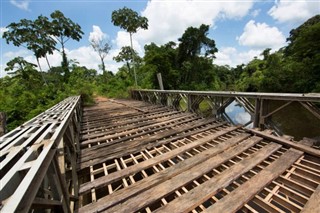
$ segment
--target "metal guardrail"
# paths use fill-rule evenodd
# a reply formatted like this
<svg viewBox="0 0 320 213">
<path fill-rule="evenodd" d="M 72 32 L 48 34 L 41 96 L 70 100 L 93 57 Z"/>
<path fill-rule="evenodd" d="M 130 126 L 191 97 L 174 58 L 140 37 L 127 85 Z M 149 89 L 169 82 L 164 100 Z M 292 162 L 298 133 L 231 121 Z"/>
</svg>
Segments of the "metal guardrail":
<svg viewBox="0 0 320 213">
<path fill-rule="evenodd" d="M 202 115 L 205 107 L 211 116 L 222 117 L 226 120 L 232 122 L 225 110 L 231 103 L 235 101 L 245 109 L 245 111 L 249 113 L 251 118 L 249 122 L 244 125 L 246 126 L 251 125 L 254 127 L 258 127 L 262 129 L 274 129 L 279 136 L 283 133 L 278 129 L 272 120 L 272 116 L 277 114 L 281 110 L 285 110 L 294 103 L 298 103 L 305 109 L 311 113 L 316 119 L 320 120 L 320 110 L 318 106 L 320 102 L 320 93 L 299 94 L 291 93 L 262 93 L 223 91 L 224 92 L 216 91 L 188 91 L 166 90 L 131 90 L 131 98 L 155 104 L 159 104 L 171 107 L 178 110 L 193 112 Z"/>
<path fill-rule="evenodd" d="M 76 170 L 76 165 L 77 155 L 79 151 L 79 138 L 81 114 L 81 100 L 80 96 L 75 96 L 66 99 L 10 132 L 0 138 L 0 175 L 1 181 L 0 190 L 1 203 L 0 212 L 29 212 L 33 210 L 44 212 L 45 209 L 53 209 L 59 212 L 72 212 L 77 204 L 78 190 L 78 180 Z"/>
</svg>

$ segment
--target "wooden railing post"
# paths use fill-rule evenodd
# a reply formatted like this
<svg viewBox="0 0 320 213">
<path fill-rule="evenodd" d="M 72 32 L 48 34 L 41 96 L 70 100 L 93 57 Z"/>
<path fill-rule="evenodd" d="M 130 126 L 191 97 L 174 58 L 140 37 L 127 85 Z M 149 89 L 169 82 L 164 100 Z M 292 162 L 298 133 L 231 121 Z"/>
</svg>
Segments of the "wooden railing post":
<svg viewBox="0 0 320 213">
<path fill-rule="evenodd" d="M 260 114 L 261 100 L 260 98 L 256 98 L 255 101 L 255 109 L 254 114 L 253 127 L 255 128 L 259 127 L 260 123 Z"/>
<path fill-rule="evenodd" d="M 4 112 L 0 112 L 0 136 L 4 135 L 6 132 L 6 114 Z"/>
</svg>

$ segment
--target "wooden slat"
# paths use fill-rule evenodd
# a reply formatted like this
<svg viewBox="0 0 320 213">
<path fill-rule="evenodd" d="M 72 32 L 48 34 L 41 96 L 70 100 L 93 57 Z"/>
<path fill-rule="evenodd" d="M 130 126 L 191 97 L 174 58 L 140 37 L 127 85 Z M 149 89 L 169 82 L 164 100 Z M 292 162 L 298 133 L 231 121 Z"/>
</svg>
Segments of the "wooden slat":
<svg viewBox="0 0 320 213">
<path fill-rule="evenodd" d="M 220 174 L 215 176 L 206 182 L 187 193 L 176 199 L 167 205 L 157 211 L 158 212 L 187 212 L 192 210 L 213 196 L 217 193 L 222 189 L 226 187 L 235 180 L 243 174 L 247 172 L 261 162 L 267 158 L 276 151 L 281 148 L 281 145 L 273 143 L 271 143 L 264 147 L 260 150 L 253 154 L 243 160 Z"/>
<path fill-rule="evenodd" d="M 297 143 L 275 136 L 267 134 L 264 133 L 254 129 L 246 129 L 246 131 L 250 132 L 259 136 L 275 142 L 291 147 L 299 150 L 314 156 L 319 157 L 320 157 L 320 150 L 315 149 L 311 147 L 301 144 Z"/>
<path fill-rule="evenodd" d="M 206 212 L 234 212 L 238 210 L 247 202 L 252 198 L 268 184 L 280 175 L 294 163 L 298 158 L 302 156 L 303 152 L 293 149 L 291 149 L 286 152 L 278 159 L 270 165 L 239 187 L 233 191 L 227 196 L 218 201 L 207 209 Z"/>
<path fill-rule="evenodd" d="M 111 183 L 114 182 L 119 179 L 123 176 L 128 176 L 132 174 L 136 173 L 141 170 L 144 169 L 148 168 L 159 163 L 161 163 L 182 153 L 186 152 L 193 148 L 201 145 L 213 140 L 214 139 L 225 134 L 234 130 L 236 129 L 233 127 L 229 127 L 224 130 L 195 141 L 186 145 L 173 150 L 174 151 L 168 152 L 166 153 L 150 159 L 143 162 L 122 170 L 118 172 L 99 178 L 92 182 L 91 182 L 81 185 L 80 189 L 80 193 L 84 193 L 88 191 L 92 188 L 100 187 Z M 247 134 L 243 134 L 240 136 L 236 138 L 239 138 L 244 139 L 250 136 Z"/>
<path fill-rule="evenodd" d="M 129 139 L 129 135 L 133 133 L 132 137 L 136 137 L 142 135 L 143 135 L 164 129 L 176 125 L 176 123 L 170 124 L 173 122 L 177 122 L 178 124 L 181 122 L 187 122 L 191 121 L 195 119 L 195 116 L 185 115 L 181 115 L 178 117 L 174 118 L 172 117 L 168 119 L 163 119 L 163 121 L 154 123 L 147 126 L 143 126 L 138 124 L 135 129 L 124 131 L 120 133 L 116 132 L 106 135 L 92 139 L 87 140 L 81 142 L 81 146 L 87 145 L 92 143 L 103 142 L 107 140 L 108 140 L 120 137 L 128 136 L 128 137 L 125 137 Z M 102 145 L 100 146 L 94 147 L 89 150 L 91 151 L 101 149 L 101 147 L 105 147 Z M 137 134 L 133 134 L 139 131 L 145 131 Z M 84 152 L 81 153 L 85 154 L 89 152 L 88 151 Z M 147 130 L 150 129 L 153 128 L 152 130 Z"/>
<path fill-rule="evenodd" d="M 300 212 L 305 213 L 315 213 L 320 212 L 320 184 L 316 189 L 312 195 L 309 199 L 309 200 L 304 207 L 304 209 Z"/>
<path fill-rule="evenodd" d="M 124 137 L 123 139 L 115 140 L 117 143 L 111 145 L 104 149 L 100 149 L 99 152 L 92 153 L 92 158 L 88 158 L 87 160 L 80 159 L 79 169 L 83 169 L 89 167 L 87 166 L 93 165 L 104 162 L 107 160 L 112 159 L 116 157 L 121 157 L 126 154 L 133 153 L 146 148 L 156 146 L 159 144 L 163 144 L 188 136 L 186 135 L 191 135 L 191 132 L 184 134 L 178 134 L 199 127 L 213 122 L 213 120 L 209 120 L 207 121 L 197 122 L 192 125 L 187 127 L 185 126 L 176 128 L 172 130 L 165 131 L 161 134 L 152 135 L 141 139 L 139 138 L 133 141 L 128 141 Z M 216 128 L 216 127 L 224 125 L 226 123 L 220 123 L 209 126 L 208 129 Z M 119 143 L 119 141 L 123 142 L 127 141 L 126 145 L 123 143 Z M 201 132 L 201 129 L 193 132 Z M 160 140 L 164 138 L 168 138 L 170 139 Z"/>
<path fill-rule="evenodd" d="M 176 117 L 183 116 L 183 114 L 175 112 L 168 112 L 170 113 L 159 114 L 156 116 L 146 116 L 142 118 L 136 120 L 130 121 L 127 123 L 120 123 L 122 124 L 117 123 L 113 123 L 107 126 L 104 126 L 104 129 L 101 130 L 96 133 L 82 135 L 81 140 L 86 140 L 91 138 L 100 137 L 106 135 L 112 134 L 115 132 L 120 132 L 130 130 L 136 128 L 143 127 L 148 125 L 152 125 L 158 123 L 161 119 L 169 117 L 167 118 L 171 119 L 172 117 Z"/>
<path fill-rule="evenodd" d="M 117 204 L 137 195 L 137 194 L 149 189 L 167 180 L 169 180 L 181 173 L 187 171 L 205 161 L 210 163 L 211 167 L 215 167 L 228 160 L 240 154 L 244 151 L 262 140 L 258 137 L 252 137 L 244 141 L 235 147 L 231 147 L 240 142 L 242 136 L 237 136 L 239 137 L 229 139 L 222 143 L 216 146 L 201 153 L 201 155 L 197 155 L 179 163 L 174 166 L 169 168 L 146 179 L 141 180 L 141 181 L 115 193 L 105 197 L 95 203 L 82 207 L 79 212 L 90 212 L 96 210 L 101 211 Z M 228 150 L 228 153 L 223 151 Z"/>
</svg>

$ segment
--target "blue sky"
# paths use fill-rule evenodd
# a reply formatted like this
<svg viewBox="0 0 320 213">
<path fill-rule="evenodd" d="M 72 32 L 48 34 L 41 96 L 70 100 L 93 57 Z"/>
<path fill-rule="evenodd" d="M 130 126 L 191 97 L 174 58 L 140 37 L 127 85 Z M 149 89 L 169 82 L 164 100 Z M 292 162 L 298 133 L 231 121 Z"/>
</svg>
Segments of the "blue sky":
<svg viewBox="0 0 320 213">
<path fill-rule="evenodd" d="M 154 41 L 158 45 L 177 40 L 188 26 L 199 27 L 202 23 L 210 25 L 209 37 L 215 40 L 219 51 L 216 55 L 215 64 L 233 66 L 250 61 L 254 56 L 258 56 L 266 47 L 275 50 L 286 45 L 286 39 L 289 35 L 290 30 L 297 27 L 309 18 L 320 13 L 320 0 L 261 1 L 245 0 L 165 0 L 147 1 L 129 0 L 125 1 L 117 0 L 94 0 L 90 1 L 68 0 L 1 0 L 1 20 L 0 25 L 1 33 L 6 30 L 6 26 L 23 18 L 34 20 L 40 15 L 49 16 L 53 11 L 58 10 L 62 11 L 64 15 L 80 25 L 84 33 L 83 37 L 80 42 L 69 41 L 66 46 L 69 59 L 75 59 L 81 64 L 98 70 L 99 58 L 89 45 L 89 39 L 108 39 L 112 45 L 112 49 L 106 59 L 106 68 L 115 72 L 122 65 L 113 61 L 111 57 L 116 56 L 122 46 L 129 45 L 129 38 L 128 34 L 111 23 L 111 12 L 126 6 L 138 12 L 149 19 L 149 29 L 140 31 L 134 35 L 134 47 L 142 57 L 144 45 Z M 8 44 L 1 38 L 0 78 L 5 75 L 4 69 L 8 61 L 17 56 L 21 56 L 31 62 L 35 62 L 32 53 L 21 47 L 18 48 Z M 61 61 L 61 56 L 58 51 L 48 57 L 52 65 L 59 65 Z M 40 64 L 46 66 L 44 60 Z"/>
</svg>

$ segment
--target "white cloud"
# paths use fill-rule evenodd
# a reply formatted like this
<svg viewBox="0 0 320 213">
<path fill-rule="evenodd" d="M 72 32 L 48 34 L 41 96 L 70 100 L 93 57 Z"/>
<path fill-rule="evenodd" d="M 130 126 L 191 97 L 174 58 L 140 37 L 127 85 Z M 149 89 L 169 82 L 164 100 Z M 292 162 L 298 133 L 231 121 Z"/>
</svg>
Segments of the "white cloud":
<svg viewBox="0 0 320 213">
<path fill-rule="evenodd" d="M 215 64 L 222 65 L 228 65 L 232 67 L 234 67 L 241 64 L 246 64 L 250 61 L 255 57 L 261 58 L 261 56 L 260 55 L 263 50 L 264 49 L 258 49 L 246 51 L 241 51 L 243 52 L 238 51 L 236 48 L 232 47 L 223 47 L 218 50 L 220 51 L 216 53 L 216 58 L 214 61 Z"/>
<path fill-rule="evenodd" d="M 85 66 L 90 69 L 95 69 L 99 72 L 99 64 L 101 64 L 100 58 L 99 58 L 97 53 L 89 46 L 83 46 L 76 49 L 72 50 L 65 49 L 67 56 L 69 60 L 74 59 L 79 62 L 81 66 Z M 3 59 L 1 67 L 0 65 L 1 71 L 1 77 L 5 75 L 4 67 L 7 62 L 15 57 L 20 56 L 24 58 L 27 61 L 31 63 L 37 64 L 36 58 L 34 57 L 32 52 L 25 50 L 21 50 L 17 51 L 13 51 L 7 52 L 3 54 Z M 118 52 L 112 51 L 105 59 L 106 69 L 111 71 L 116 72 L 121 65 L 114 62 L 111 58 Z M 62 58 L 61 53 L 55 50 L 52 55 L 48 55 L 48 60 L 51 66 L 60 66 Z M 48 70 L 48 66 L 47 62 L 44 57 L 39 59 L 42 70 Z"/>
<path fill-rule="evenodd" d="M 118 49 L 120 52 L 121 47 L 126 46 L 130 46 L 130 38 L 129 33 L 128 33 L 124 31 L 118 31 L 116 39 L 112 41 L 115 45 L 115 49 Z M 132 41 L 134 50 L 138 52 L 139 54 L 143 54 L 144 49 L 143 48 L 143 47 L 134 35 Z"/>
<path fill-rule="evenodd" d="M 10 3 L 19 8 L 20 9 L 27 11 L 30 11 L 29 6 L 30 1 L 28 0 L 10 0 Z"/>
<path fill-rule="evenodd" d="M 244 31 L 240 37 L 236 37 L 240 45 L 247 46 L 254 48 L 279 48 L 285 45 L 286 40 L 284 34 L 275 27 L 271 27 L 265 23 L 255 23 L 255 21 L 251 20 L 245 25 Z"/>
<path fill-rule="evenodd" d="M 102 63 L 98 55 L 93 49 L 90 45 L 87 46 L 82 46 L 76 49 L 70 50 L 65 48 L 65 51 L 69 60 L 74 59 L 82 66 L 85 66 L 90 69 L 95 69 L 99 71 L 99 65 Z M 114 62 L 112 58 L 118 54 L 122 45 L 129 45 L 129 36 L 126 32 L 120 31 L 117 36 L 117 40 L 113 42 L 117 45 L 114 49 L 111 49 L 109 53 L 105 58 L 104 62 L 105 62 L 106 69 L 115 73 L 122 64 Z M 1 76 L 4 76 L 4 69 L 7 62 L 15 57 L 20 56 L 26 60 L 32 63 L 37 64 L 36 59 L 31 51 L 25 49 L 21 49 L 17 51 L 11 51 L 4 53 L 2 59 L 1 72 Z M 99 40 L 104 39 L 108 39 L 108 35 L 102 32 L 99 26 L 93 26 L 93 31 L 89 35 L 88 39 L 97 39 Z M 52 55 L 48 55 L 48 59 L 51 66 L 60 66 L 62 58 L 60 51 L 54 51 Z M 48 66 L 47 62 L 44 58 L 40 58 L 39 62 L 42 70 L 48 70 Z M 142 51 L 141 47 L 139 48 L 137 40 L 133 42 L 138 48 L 138 50 Z"/>
<path fill-rule="evenodd" d="M 261 10 L 262 9 L 257 9 L 253 11 L 252 11 L 250 15 L 255 18 L 256 17 L 260 14 Z"/>
<path fill-rule="evenodd" d="M 143 44 L 142 46 L 147 43 L 154 42 L 157 44 L 163 44 L 172 41 L 176 41 L 183 33 L 187 27 L 192 26 L 197 27 L 203 24 L 211 25 L 213 27 L 216 20 L 220 18 L 233 19 L 237 19 L 247 15 L 253 4 L 253 1 L 240 2 L 234 1 L 229 1 L 225 2 L 217 1 L 189 0 L 172 1 L 166 0 L 161 1 L 149 1 L 146 8 L 141 14 L 149 19 L 149 23 L 148 21 L 149 26 L 148 30 L 141 30 L 135 35 L 139 43 Z"/>
<path fill-rule="evenodd" d="M 89 42 L 92 41 L 102 41 L 108 38 L 107 34 L 103 33 L 99 26 L 93 25 L 93 32 L 90 32 L 89 37 Z"/>
<path fill-rule="evenodd" d="M 235 121 L 241 124 L 245 124 L 251 120 L 251 117 L 249 113 L 245 112 L 239 112 L 241 113 L 237 113 L 235 116 Z"/>
<path fill-rule="evenodd" d="M 286 23 L 284 22 L 290 23 L 299 24 L 305 21 L 313 16 L 317 14 L 319 14 L 320 9 L 320 5 L 319 1 L 315 1 L 301 0 L 297 1 L 291 0 L 280 0 L 275 2 L 275 4 L 268 12 L 269 15 L 276 20 L 282 23 Z"/>
<path fill-rule="evenodd" d="M 4 32 L 8 31 L 8 29 L 4 27 L 0 27 L 0 38 L 2 38 Z"/>
</svg>

